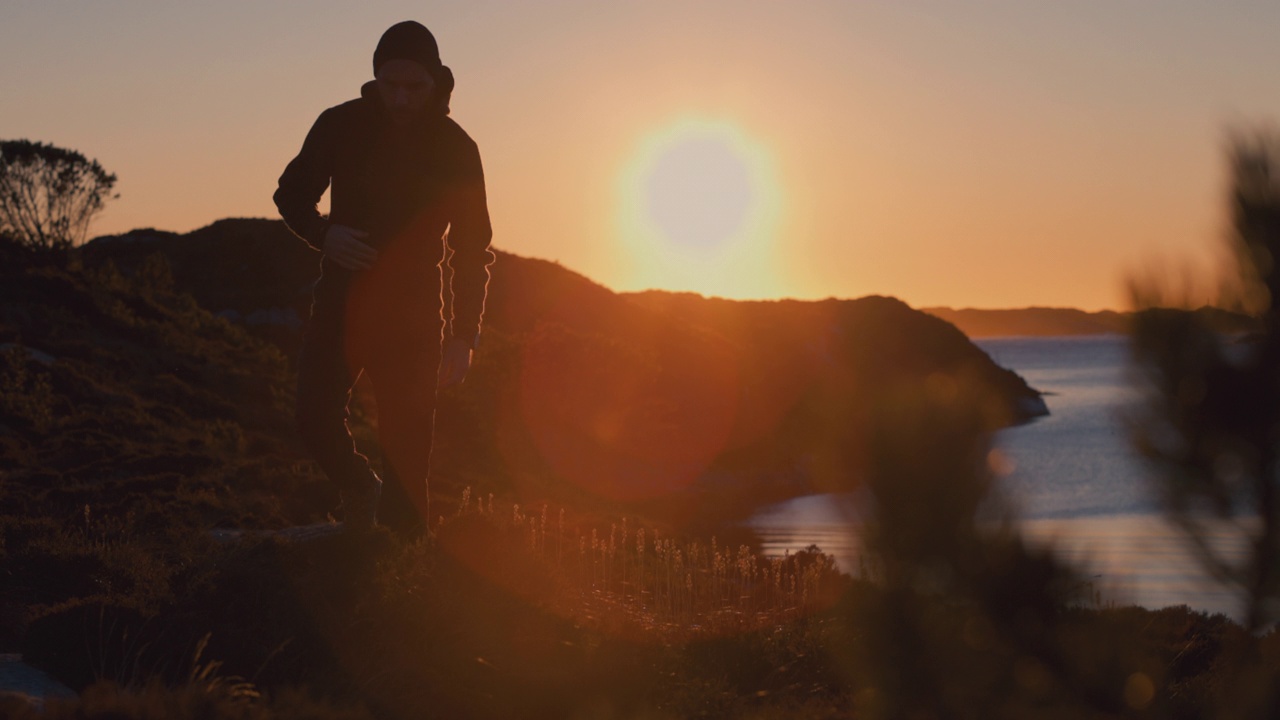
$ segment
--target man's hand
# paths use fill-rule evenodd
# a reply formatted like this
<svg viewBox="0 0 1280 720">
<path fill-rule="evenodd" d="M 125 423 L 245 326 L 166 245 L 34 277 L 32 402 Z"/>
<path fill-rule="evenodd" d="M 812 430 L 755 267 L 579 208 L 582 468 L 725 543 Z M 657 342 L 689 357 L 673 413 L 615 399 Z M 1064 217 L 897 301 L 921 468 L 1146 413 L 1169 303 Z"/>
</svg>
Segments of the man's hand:
<svg viewBox="0 0 1280 720">
<path fill-rule="evenodd" d="M 447 340 L 443 349 L 442 359 L 438 379 L 438 387 L 443 389 L 457 385 L 463 382 L 470 365 L 472 357 L 472 350 L 465 341 L 452 336 Z"/>
<path fill-rule="evenodd" d="M 325 236 L 322 251 L 327 256 L 344 269 L 355 271 L 368 269 L 377 258 L 377 250 L 362 241 L 369 235 L 365 232 L 338 224 L 329 225 Z"/>
</svg>

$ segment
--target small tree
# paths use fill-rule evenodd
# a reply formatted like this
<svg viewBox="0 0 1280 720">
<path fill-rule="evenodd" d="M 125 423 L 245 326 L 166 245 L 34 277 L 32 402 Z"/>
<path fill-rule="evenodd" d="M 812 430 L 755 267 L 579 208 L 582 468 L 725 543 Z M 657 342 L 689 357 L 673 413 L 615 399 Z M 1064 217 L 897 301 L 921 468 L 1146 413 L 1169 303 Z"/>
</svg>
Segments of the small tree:
<svg viewBox="0 0 1280 720">
<path fill-rule="evenodd" d="M 65 250 L 84 241 L 91 219 L 103 209 L 106 200 L 116 197 L 110 194 L 117 180 L 116 175 L 107 173 L 96 160 L 90 160 L 78 152 L 28 140 L 0 141 L 0 230 L 10 234 L 21 243 L 33 249 Z"/>
</svg>

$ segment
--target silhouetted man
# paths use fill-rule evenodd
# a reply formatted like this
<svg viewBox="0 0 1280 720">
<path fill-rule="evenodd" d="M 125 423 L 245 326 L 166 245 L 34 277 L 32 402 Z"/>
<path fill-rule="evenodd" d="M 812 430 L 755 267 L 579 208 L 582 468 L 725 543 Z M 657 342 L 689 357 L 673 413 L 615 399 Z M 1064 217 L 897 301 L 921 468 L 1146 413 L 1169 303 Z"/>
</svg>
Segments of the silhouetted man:
<svg viewBox="0 0 1280 720">
<path fill-rule="evenodd" d="M 448 115 L 454 76 L 441 62 L 435 38 L 423 25 L 410 21 L 393 25 L 380 39 L 373 58 L 375 80 L 363 85 L 360 98 L 328 109 L 317 118 L 300 151 L 281 175 L 274 200 L 289 229 L 323 253 L 298 369 L 297 423 L 306 446 L 341 491 L 347 529 L 369 529 L 378 518 L 394 530 L 415 531 L 429 520 L 427 483 L 437 387 L 460 383 L 466 374 L 478 336 L 489 274 L 491 231 L 480 158 L 476 144 Z M 346 425 L 351 387 L 362 372 L 367 372 L 375 389 L 380 443 L 386 463 L 386 486 L 355 447 Z M 442 311 L 442 263 L 448 244 L 453 318 L 446 326 Z M 331 213 L 326 219 L 316 207 L 326 188 L 331 189 Z"/>
</svg>

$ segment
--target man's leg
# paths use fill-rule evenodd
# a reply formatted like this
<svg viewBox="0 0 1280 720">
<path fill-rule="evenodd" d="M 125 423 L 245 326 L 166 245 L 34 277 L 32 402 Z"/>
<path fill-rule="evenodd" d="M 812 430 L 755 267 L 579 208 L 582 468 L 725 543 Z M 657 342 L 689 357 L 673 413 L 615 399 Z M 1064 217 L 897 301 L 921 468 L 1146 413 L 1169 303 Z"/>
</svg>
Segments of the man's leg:
<svg viewBox="0 0 1280 720">
<path fill-rule="evenodd" d="M 347 426 L 351 389 L 360 372 L 360 368 L 351 369 L 348 364 L 341 317 L 336 313 L 325 313 L 317 305 L 307 328 L 299 361 L 296 406 L 297 427 L 306 448 L 343 495 L 345 512 L 350 514 L 352 510 L 350 503 L 368 495 L 377 480 L 366 457 L 357 451 Z"/>
<path fill-rule="evenodd" d="M 384 465 L 385 483 L 379 514 L 380 521 L 396 532 L 409 533 L 429 526 L 430 516 L 428 485 L 436 400 L 436 379 L 440 361 L 440 335 L 427 332 L 424 337 L 405 338 L 394 348 L 381 349 L 376 359 L 370 358 L 367 369 L 374 387 L 378 409 L 379 441 L 386 461 Z"/>
</svg>

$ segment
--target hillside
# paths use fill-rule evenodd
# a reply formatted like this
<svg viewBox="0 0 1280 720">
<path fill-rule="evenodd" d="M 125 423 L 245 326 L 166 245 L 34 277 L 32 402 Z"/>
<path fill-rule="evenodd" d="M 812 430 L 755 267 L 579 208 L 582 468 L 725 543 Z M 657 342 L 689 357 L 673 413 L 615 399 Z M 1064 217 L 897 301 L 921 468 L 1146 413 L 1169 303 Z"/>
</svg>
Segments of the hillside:
<svg viewBox="0 0 1280 720">
<path fill-rule="evenodd" d="M 139 264 L 130 278 L 108 265 L 86 268 L 51 263 L 0 243 L 0 455 L 3 459 L 3 508 L 31 522 L 113 516 L 143 525 L 167 525 L 178 519 L 198 525 L 226 524 L 264 526 L 323 518 L 336 498 L 300 460 L 301 450 L 292 431 L 292 372 L 284 356 L 274 347 L 200 308 L 190 296 L 176 291 L 163 263 L 153 259 Z"/>
<path fill-rule="evenodd" d="M 836 572 L 831 559 L 811 550 L 771 559 L 751 552 L 751 533 L 731 524 L 764 501 L 862 483 L 879 442 L 924 475 L 891 474 L 911 508 L 946 506 L 969 490 L 963 466 L 948 465 L 955 438 L 916 433 L 885 436 L 885 401 L 926 397 L 928 407 L 956 409 L 946 398 L 979 398 L 993 423 L 1023 420 L 1044 406 L 1019 377 L 995 365 L 953 326 L 890 298 L 742 303 L 669 293 L 617 294 L 553 263 L 501 254 L 495 267 L 487 330 L 468 383 L 443 397 L 433 490 L 440 509 L 431 541 L 403 542 L 388 535 L 318 535 L 309 541 L 250 534 L 216 543 L 211 527 L 273 528 L 323 520 L 338 499 L 301 450 L 294 434 L 292 362 L 317 258 L 274 221 L 224 221 L 186 235 L 144 231 L 97 240 L 69 260 L 43 257 L 0 243 L 0 645 L 79 691 L 104 678 L 128 689 L 91 688 L 57 717 L 246 717 L 247 708 L 272 707 L 272 717 L 571 717 L 606 711 L 629 717 L 846 717 L 857 713 L 880 665 L 901 647 L 897 608 L 920 613 L 932 629 L 918 655 L 934 659 L 933 647 L 966 649 L 948 665 L 949 682 L 1006 692 L 1004 667 L 1022 656 L 971 644 L 975 612 L 989 612 L 968 596 L 942 593 L 916 609 Z M 1085 648 L 1063 674 L 1130 653 L 1116 678 L 1194 658 L 1173 692 L 1198 704 L 1224 673 L 1214 663 L 1234 625 L 1187 611 L 1081 611 L 1071 582 L 1046 600 L 1026 589 L 1057 572 L 1015 546 L 1000 548 L 990 595 L 993 621 L 1036 619 L 1030 644 Z M 366 388 L 360 387 L 351 429 L 365 448 L 376 431 Z"/>
<path fill-rule="evenodd" d="M 865 404 L 868 390 L 891 381 L 917 381 L 933 376 L 961 379 L 997 399 L 1007 422 L 1023 421 L 1045 411 L 1037 393 L 1011 372 L 999 368 L 952 326 L 887 297 L 821 301 L 737 302 L 666 293 L 618 294 L 554 263 L 499 252 L 493 271 L 482 343 L 474 373 L 462 393 L 445 398 L 443 410 L 454 418 L 442 424 L 436 465 L 445 481 L 507 489 L 525 482 L 533 495 L 570 492 L 611 501 L 641 502 L 725 485 L 772 487 L 771 496 L 805 492 L 813 471 L 802 458 L 835 453 L 858 440 L 831 430 L 833 406 Z M 319 258 L 275 220 L 225 220 L 185 235 L 144 230 L 96 239 L 82 251 L 87 267 L 115 266 L 128 276 L 163 257 L 177 289 L 190 293 L 202 308 L 278 346 L 288 358 L 295 354 Z M 843 483 L 860 470 L 842 467 Z"/>
<path fill-rule="evenodd" d="M 1026 419 L 1037 409 L 1038 395 L 1016 376 L 997 367 L 953 327 L 887 297 L 845 301 L 740 303 L 664 293 L 619 295 L 554 263 L 501 253 L 494 268 L 484 338 L 465 386 L 442 396 L 433 466 L 433 495 L 445 511 L 467 488 L 524 503 L 552 502 L 594 513 L 637 512 L 673 528 L 721 529 L 771 500 L 857 484 L 866 470 L 857 451 L 868 439 L 867 413 L 876 389 L 897 383 L 934 389 L 964 383 L 990 399 L 1004 422 Z M 91 539 L 121 532 L 159 534 L 215 527 L 269 528 L 324 520 L 338 506 L 337 494 L 302 450 L 293 425 L 294 358 L 318 257 L 273 220 L 227 220 L 185 235 L 146 230 L 94 240 L 68 262 L 55 262 L 0 242 L 0 522 L 10 551 L 74 532 Z M 74 576 L 116 578 L 109 586 L 143 587 L 150 565 L 121 556 L 106 567 L 96 558 Z M 371 451 L 377 427 L 368 386 L 358 385 L 351 426 L 359 447 Z M 66 570 L 35 563 L 10 573 L 11 588 L 40 588 Z M 17 600 L 0 592 L 0 606 L 56 600 L 21 593 Z M 0 626 L 0 642 L 17 630 Z"/>
</svg>

